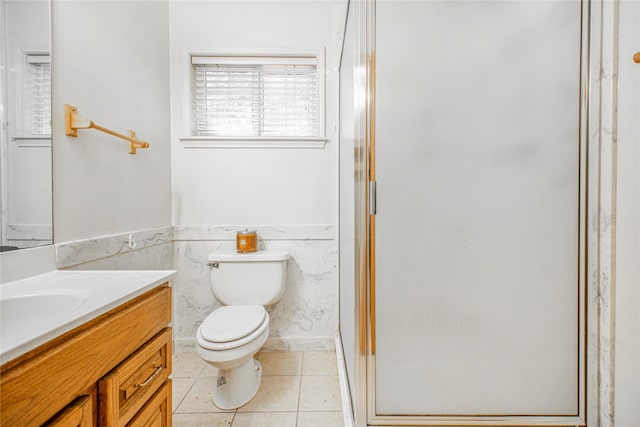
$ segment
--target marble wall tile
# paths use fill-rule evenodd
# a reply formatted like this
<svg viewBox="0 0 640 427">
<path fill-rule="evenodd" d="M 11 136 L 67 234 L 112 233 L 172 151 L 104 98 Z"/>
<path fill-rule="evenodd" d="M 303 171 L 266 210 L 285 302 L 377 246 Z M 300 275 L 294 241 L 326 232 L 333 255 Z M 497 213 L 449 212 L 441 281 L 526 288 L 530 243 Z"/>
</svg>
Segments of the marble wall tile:
<svg viewBox="0 0 640 427">
<path fill-rule="evenodd" d="M 139 251 L 160 244 L 173 242 L 173 231 L 172 226 L 152 229 L 132 231 L 130 232 L 98 237 L 93 238 L 59 243 L 55 245 L 56 251 L 56 258 L 57 268 L 61 269 L 97 260 L 127 253 Z M 136 244 L 135 248 L 129 248 L 129 235 L 134 234 Z"/>
<path fill-rule="evenodd" d="M 613 350 L 615 343 L 615 309 L 614 305 L 615 285 L 613 281 L 615 270 L 615 193 L 614 178 L 616 173 L 617 115 L 617 41 L 618 29 L 617 6 L 615 2 L 595 1 L 590 7 L 591 31 L 591 40 L 598 40 L 590 45 L 590 74 L 589 101 L 590 107 L 588 119 L 589 127 L 588 170 L 594 172 L 588 174 L 587 213 L 587 233 L 588 237 L 587 260 L 587 311 L 588 315 L 587 362 L 587 424 L 608 427 L 614 425 L 614 359 Z"/>
<path fill-rule="evenodd" d="M 174 227 L 174 236 L 175 240 L 235 240 L 237 230 L 246 229 L 256 230 L 261 239 L 270 240 L 291 240 L 295 239 L 314 240 L 325 240 L 334 238 L 334 226 L 330 224 L 318 224 L 306 225 L 247 225 L 243 226 L 231 225 L 183 225 Z"/>
<path fill-rule="evenodd" d="M 71 270 L 173 270 L 173 244 L 170 242 L 160 244 L 135 250 L 131 250 L 111 256 L 106 257 L 73 265 L 67 268 Z"/>
<path fill-rule="evenodd" d="M 174 339 L 177 343 L 185 339 L 193 341 L 197 328 L 211 311 L 221 306 L 214 298 L 209 283 L 209 268 L 206 264 L 208 253 L 219 248 L 220 244 L 213 244 L 209 242 L 176 242 L 174 244 L 174 266 L 177 273 L 173 280 L 174 294 Z"/>
</svg>

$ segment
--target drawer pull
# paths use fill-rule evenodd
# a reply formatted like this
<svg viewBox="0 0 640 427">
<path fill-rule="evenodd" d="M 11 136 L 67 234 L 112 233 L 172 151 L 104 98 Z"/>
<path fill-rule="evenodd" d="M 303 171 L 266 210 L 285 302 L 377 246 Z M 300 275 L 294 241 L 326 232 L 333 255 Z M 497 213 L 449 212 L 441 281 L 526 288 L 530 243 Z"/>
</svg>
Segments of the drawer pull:
<svg viewBox="0 0 640 427">
<path fill-rule="evenodd" d="M 147 380 L 142 383 L 138 384 L 135 384 L 134 387 L 139 388 L 143 387 L 147 385 L 156 378 L 158 374 L 162 371 L 163 367 L 164 366 L 158 366 L 156 370 Z"/>
</svg>

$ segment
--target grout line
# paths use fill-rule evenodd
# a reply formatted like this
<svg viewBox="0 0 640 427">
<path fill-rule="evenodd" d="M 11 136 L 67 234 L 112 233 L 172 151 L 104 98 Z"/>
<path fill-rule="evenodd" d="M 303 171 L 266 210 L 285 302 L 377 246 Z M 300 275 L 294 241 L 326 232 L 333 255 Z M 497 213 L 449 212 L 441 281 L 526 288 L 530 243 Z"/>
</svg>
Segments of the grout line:
<svg viewBox="0 0 640 427">
<path fill-rule="evenodd" d="M 172 380 L 181 379 L 189 379 L 193 380 L 193 381 L 185 393 L 180 400 L 180 401 L 176 407 L 172 412 L 172 414 L 176 414 L 182 403 L 183 403 L 187 396 L 191 391 L 195 384 L 206 367 L 206 363 L 205 363 L 198 374 L 194 377 L 188 376 L 190 377 L 173 377 L 173 371 L 171 376 Z M 178 353 L 173 353 L 172 358 L 177 354 Z M 177 361 L 172 361 L 173 364 Z"/>
<path fill-rule="evenodd" d="M 305 354 L 306 356 L 306 352 L 303 351 L 302 353 L 302 357 L 300 369 L 300 376 L 304 375 L 305 359 L 306 359 Z"/>
<path fill-rule="evenodd" d="M 195 384 L 197 380 L 197 376 L 196 378 L 188 377 L 188 379 L 193 379 L 192 383 L 182 397 L 176 407 L 172 414 L 176 414 L 181 405 L 184 401 L 186 397 L 189 393 Z M 173 381 L 176 378 L 172 378 Z M 173 391 L 173 385 L 172 387 L 172 393 Z M 183 379 L 185 378 L 180 378 Z"/>
<path fill-rule="evenodd" d="M 202 368 L 198 374 L 196 378 L 198 379 L 201 378 L 202 375 L 206 369 L 208 365 L 209 364 L 205 362 Z"/>
<path fill-rule="evenodd" d="M 206 365 L 198 374 L 195 378 L 196 381 L 202 378 L 205 378 L 202 375 L 206 368 Z"/>
<path fill-rule="evenodd" d="M 298 399 L 296 411 L 296 418 L 295 425 L 298 426 L 299 418 L 300 407 L 301 395 L 302 390 L 301 389 L 301 385 L 303 376 L 302 374 L 304 369 L 305 353 L 306 352 L 302 352 L 302 358 L 301 363 L 299 380 L 298 389 Z"/>
</svg>

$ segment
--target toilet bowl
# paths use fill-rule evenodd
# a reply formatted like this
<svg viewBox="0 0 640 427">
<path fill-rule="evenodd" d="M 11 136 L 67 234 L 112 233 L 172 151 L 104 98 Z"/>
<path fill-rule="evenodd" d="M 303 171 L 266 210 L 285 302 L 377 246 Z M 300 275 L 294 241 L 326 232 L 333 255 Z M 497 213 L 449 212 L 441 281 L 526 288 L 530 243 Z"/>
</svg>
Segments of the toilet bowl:
<svg viewBox="0 0 640 427">
<path fill-rule="evenodd" d="M 215 297 L 225 305 L 215 310 L 206 317 L 196 332 L 196 352 L 205 361 L 217 369 L 217 379 L 212 395 L 213 403 L 221 409 L 235 409 L 249 402 L 259 390 L 262 374 L 261 364 L 253 358 L 269 337 L 269 316 L 264 307 L 280 299 L 284 291 L 286 267 L 288 252 L 279 251 L 273 252 L 265 251 L 257 254 L 213 253 L 209 255 L 209 264 L 211 268 L 211 285 Z"/>
<path fill-rule="evenodd" d="M 253 357 L 265 343 L 269 335 L 269 316 L 262 306 L 250 305 L 252 306 L 223 306 L 209 315 L 197 330 L 196 337 L 196 351 L 200 357 L 218 369 L 218 378 L 212 397 L 215 404 L 222 409 L 234 409 L 248 402 L 256 394 L 260 384 L 262 375 L 261 365 Z"/>
</svg>

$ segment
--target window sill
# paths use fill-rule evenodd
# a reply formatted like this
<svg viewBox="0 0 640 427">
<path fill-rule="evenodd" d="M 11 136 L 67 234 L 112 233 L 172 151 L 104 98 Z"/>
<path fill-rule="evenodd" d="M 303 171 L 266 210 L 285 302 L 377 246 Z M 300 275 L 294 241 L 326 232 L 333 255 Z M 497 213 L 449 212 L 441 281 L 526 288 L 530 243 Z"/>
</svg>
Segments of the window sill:
<svg viewBox="0 0 640 427">
<path fill-rule="evenodd" d="M 44 140 L 51 139 L 51 134 L 44 134 L 24 135 L 20 134 L 22 135 L 17 135 L 11 136 L 11 139 L 16 140 Z"/>
<path fill-rule="evenodd" d="M 185 148 L 283 148 L 324 148 L 327 140 L 325 137 L 223 137 L 201 136 L 191 136 L 178 138 Z"/>
<path fill-rule="evenodd" d="M 10 138 L 17 147 L 51 147 L 51 135 L 15 135 Z"/>
</svg>

